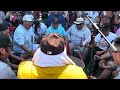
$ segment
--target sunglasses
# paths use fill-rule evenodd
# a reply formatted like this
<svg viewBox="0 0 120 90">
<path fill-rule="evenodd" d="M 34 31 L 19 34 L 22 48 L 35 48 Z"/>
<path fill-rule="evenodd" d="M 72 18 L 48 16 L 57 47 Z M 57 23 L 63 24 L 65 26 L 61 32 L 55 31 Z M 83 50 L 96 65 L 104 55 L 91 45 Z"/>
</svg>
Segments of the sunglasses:
<svg viewBox="0 0 120 90">
<path fill-rule="evenodd" d="M 84 23 L 79 23 L 81 24 L 75 24 L 78 25 L 82 25 Z"/>
</svg>

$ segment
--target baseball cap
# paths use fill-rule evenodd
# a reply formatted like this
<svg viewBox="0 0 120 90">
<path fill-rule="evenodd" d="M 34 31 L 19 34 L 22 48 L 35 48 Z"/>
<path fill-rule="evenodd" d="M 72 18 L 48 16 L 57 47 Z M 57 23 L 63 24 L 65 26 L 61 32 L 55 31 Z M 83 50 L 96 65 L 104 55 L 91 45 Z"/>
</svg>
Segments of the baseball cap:
<svg viewBox="0 0 120 90">
<path fill-rule="evenodd" d="M 25 21 L 34 21 L 33 18 L 34 20 L 33 15 L 24 15 L 22 20 Z"/>
<path fill-rule="evenodd" d="M 9 29 L 9 25 L 6 23 L 1 23 L 0 26 L 0 31 L 5 31 L 3 30 Z"/>
</svg>

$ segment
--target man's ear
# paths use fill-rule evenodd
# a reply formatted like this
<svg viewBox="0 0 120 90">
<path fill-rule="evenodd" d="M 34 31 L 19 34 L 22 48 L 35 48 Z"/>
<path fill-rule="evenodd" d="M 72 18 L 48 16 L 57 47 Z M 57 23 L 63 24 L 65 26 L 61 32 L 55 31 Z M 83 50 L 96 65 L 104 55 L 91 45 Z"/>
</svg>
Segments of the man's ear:
<svg viewBox="0 0 120 90">
<path fill-rule="evenodd" d="M 5 51 L 4 48 L 0 48 L 0 52 L 2 55 Z"/>
</svg>

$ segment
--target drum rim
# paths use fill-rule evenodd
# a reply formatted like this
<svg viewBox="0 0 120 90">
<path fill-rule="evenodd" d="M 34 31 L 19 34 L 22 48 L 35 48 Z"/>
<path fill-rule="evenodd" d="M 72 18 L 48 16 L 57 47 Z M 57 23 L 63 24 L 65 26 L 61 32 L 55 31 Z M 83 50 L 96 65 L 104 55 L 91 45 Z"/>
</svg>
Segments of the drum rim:
<svg viewBox="0 0 120 90">
<path fill-rule="evenodd" d="M 78 67 L 81 67 L 83 70 L 85 67 L 85 63 L 83 62 L 84 61 L 78 58 L 73 56 L 69 56 L 70 59 L 74 62 L 71 57 L 79 59 L 82 64 L 82 65 Z M 78 66 L 78 65 L 77 64 L 77 66 Z"/>
</svg>

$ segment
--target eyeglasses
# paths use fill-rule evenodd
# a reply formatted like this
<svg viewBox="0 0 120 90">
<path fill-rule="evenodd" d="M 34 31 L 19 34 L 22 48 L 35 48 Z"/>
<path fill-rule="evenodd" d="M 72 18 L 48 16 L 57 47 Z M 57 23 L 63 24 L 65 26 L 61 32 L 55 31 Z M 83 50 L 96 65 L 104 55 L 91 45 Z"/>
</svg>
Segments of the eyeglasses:
<svg viewBox="0 0 120 90">
<path fill-rule="evenodd" d="M 56 25 L 60 24 L 57 22 L 53 22 L 53 24 L 58 24 Z"/>
</svg>

